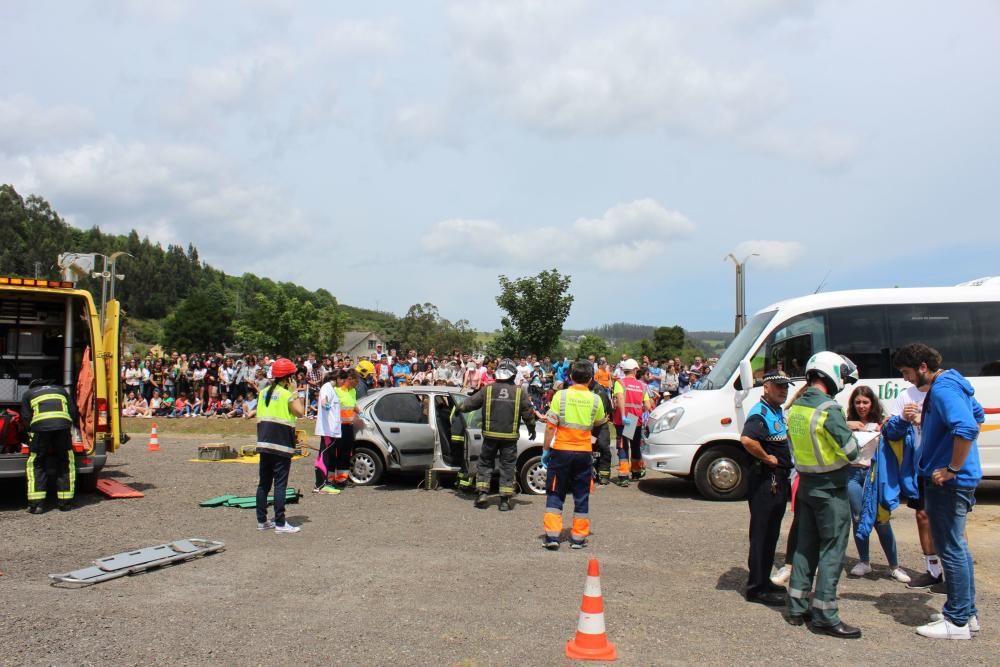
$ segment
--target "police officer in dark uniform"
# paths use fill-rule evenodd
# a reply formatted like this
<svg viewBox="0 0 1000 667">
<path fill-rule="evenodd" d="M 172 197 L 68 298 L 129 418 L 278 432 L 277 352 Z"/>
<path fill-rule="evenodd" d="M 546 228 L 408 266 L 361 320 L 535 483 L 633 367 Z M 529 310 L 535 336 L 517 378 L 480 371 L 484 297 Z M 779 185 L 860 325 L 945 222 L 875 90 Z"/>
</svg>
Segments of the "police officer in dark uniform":
<svg viewBox="0 0 1000 667">
<path fill-rule="evenodd" d="M 478 461 L 476 487 L 477 495 L 474 503 L 477 508 L 486 508 L 488 504 L 488 493 L 495 461 L 498 454 L 500 459 L 500 511 L 510 511 L 512 507 L 510 500 L 514 491 L 514 474 L 519 436 L 519 423 L 522 419 L 527 427 L 530 439 L 534 440 L 536 419 L 535 412 L 527 393 L 512 383 L 518 370 L 512 360 L 503 358 L 495 373 L 496 382 L 486 386 L 475 392 L 461 405 L 460 410 L 465 413 L 483 408 L 483 444 Z"/>
<path fill-rule="evenodd" d="M 610 484 L 611 470 L 610 420 L 606 419 L 603 424 L 594 427 L 592 431 L 593 443 L 593 451 L 596 455 L 597 482 L 600 486 Z M 605 415 L 612 415 L 612 403 L 608 389 L 592 378 L 588 386 L 590 391 L 599 397 L 603 404 Z"/>
<path fill-rule="evenodd" d="M 786 592 L 770 582 L 770 575 L 782 521 L 790 494 L 789 476 L 792 466 L 785 420 L 782 407 L 787 398 L 790 379 L 779 370 L 767 370 L 763 378 L 763 393 L 760 401 L 748 412 L 741 436 L 741 444 L 754 459 L 750 472 L 748 498 L 750 511 L 748 568 L 749 572 L 745 595 L 747 601 L 772 606 L 783 606 L 786 602 Z"/>
<path fill-rule="evenodd" d="M 66 390 L 53 382 L 39 379 L 32 381 L 22 400 L 21 415 L 30 435 L 29 448 L 30 453 L 26 463 L 28 507 L 29 513 L 40 513 L 47 495 L 50 480 L 54 477 L 60 510 L 65 511 L 72 509 L 75 492 L 76 464 L 72 451 L 71 426 L 78 421 L 77 410 Z"/>
</svg>

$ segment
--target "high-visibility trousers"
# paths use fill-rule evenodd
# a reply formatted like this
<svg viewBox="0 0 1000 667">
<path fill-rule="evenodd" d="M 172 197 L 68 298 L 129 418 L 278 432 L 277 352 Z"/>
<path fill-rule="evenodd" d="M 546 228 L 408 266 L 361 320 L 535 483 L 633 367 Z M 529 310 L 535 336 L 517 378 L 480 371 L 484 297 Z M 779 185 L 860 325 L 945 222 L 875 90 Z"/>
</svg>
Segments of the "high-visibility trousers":
<svg viewBox="0 0 1000 667">
<path fill-rule="evenodd" d="M 66 502 L 73 499 L 75 495 L 76 467 L 75 457 L 72 451 L 71 435 L 69 428 L 32 433 L 29 448 L 30 453 L 26 465 L 27 487 L 27 498 L 30 503 L 45 501 L 50 481 L 55 481 L 57 497 L 60 502 Z"/>
</svg>

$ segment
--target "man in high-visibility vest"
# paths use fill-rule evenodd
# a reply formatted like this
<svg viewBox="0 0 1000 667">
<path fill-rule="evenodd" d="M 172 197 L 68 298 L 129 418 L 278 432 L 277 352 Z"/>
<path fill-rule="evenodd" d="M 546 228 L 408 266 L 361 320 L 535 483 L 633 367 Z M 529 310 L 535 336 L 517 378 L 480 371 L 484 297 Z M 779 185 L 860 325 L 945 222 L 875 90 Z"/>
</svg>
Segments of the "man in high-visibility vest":
<svg viewBox="0 0 1000 667">
<path fill-rule="evenodd" d="M 29 514 L 41 513 L 47 495 L 50 478 L 54 477 L 60 511 L 71 510 L 75 491 L 76 463 L 72 450 L 71 427 L 78 419 L 76 407 L 64 388 L 44 380 L 33 380 L 22 399 L 21 416 L 29 434 L 29 455 L 26 463 L 28 507 Z"/>
<path fill-rule="evenodd" d="M 641 452 L 641 421 L 644 410 L 648 412 L 653 408 L 652 403 L 648 397 L 644 383 L 636 378 L 638 364 L 633 358 L 627 358 L 619 364 L 624 377 L 614 382 L 612 396 L 614 406 L 613 419 L 617 434 L 617 449 L 619 464 L 617 484 L 623 487 L 629 486 L 629 477 L 636 481 L 646 475 Z"/>
<path fill-rule="evenodd" d="M 800 479 L 796 502 L 797 544 L 793 556 L 788 595 L 789 623 L 798 626 L 810 620 L 814 630 L 839 638 L 851 639 L 861 637 L 861 630 L 840 621 L 837 599 L 837 587 L 851 530 L 851 514 L 847 491 L 849 464 L 859 456 L 858 444 L 847 424 L 843 409 L 833 398 L 848 383 L 857 382 L 857 368 L 849 359 L 833 352 L 825 351 L 813 355 L 805 365 L 807 388 L 792 405 L 788 414 L 787 425 L 794 463 Z"/>
<path fill-rule="evenodd" d="M 463 402 L 460 409 L 463 413 L 483 408 L 483 443 L 478 461 L 476 486 L 477 494 L 474 505 L 482 510 L 488 506 L 488 494 L 495 461 L 499 453 L 500 465 L 500 475 L 499 486 L 500 498 L 499 511 L 508 511 L 512 509 L 511 500 L 514 490 L 514 474 L 517 456 L 517 443 L 519 439 L 519 424 L 522 419 L 528 428 L 529 439 L 534 440 L 536 416 L 526 390 L 514 385 L 517 368 L 511 359 L 503 359 L 495 371 L 496 382 L 480 389 Z"/>
<path fill-rule="evenodd" d="M 591 434 L 593 429 L 607 419 L 601 399 L 587 388 L 593 376 L 593 364 L 583 359 L 574 363 L 569 373 L 574 385 L 555 393 L 546 416 L 547 422 L 543 445 L 543 464 L 547 467 L 546 478 L 547 498 L 544 519 L 545 549 L 558 550 L 563 526 L 562 511 L 567 492 L 572 493 L 574 500 L 574 512 L 571 530 L 571 547 L 576 550 L 585 547 L 590 533 L 589 498 L 593 477 Z"/>
<path fill-rule="evenodd" d="M 258 485 L 256 493 L 256 513 L 258 530 L 272 529 L 278 534 L 299 532 L 301 528 L 285 520 L 285 498 L 292 457 L 296 452 L 295 418 L 305 416 L 304 402 L 297 394 L 296 365 L 286 358 L 278 358 L 271 366 L 272 383 L 260 394 L 257 407 L 257 452 L 260 456 Z M 267 495 L 273 483 L 274 490 L 274 521 L 267 519 Z"/>
</svg>

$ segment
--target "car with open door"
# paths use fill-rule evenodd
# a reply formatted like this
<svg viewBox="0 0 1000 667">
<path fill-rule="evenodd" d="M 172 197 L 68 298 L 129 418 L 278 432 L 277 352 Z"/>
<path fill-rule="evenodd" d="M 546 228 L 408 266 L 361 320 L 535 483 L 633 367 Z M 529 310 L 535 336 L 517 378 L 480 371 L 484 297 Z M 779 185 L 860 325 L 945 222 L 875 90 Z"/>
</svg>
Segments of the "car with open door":
<svg viewBox="0 0 1000 667">
<path fill-rule="evenodd" d="M 364 424 L 355 431 L 355 451 L 351 463 L 350 478 L 354 484 L 361 486 L 379 484 L 387 472 L 423 472 L 433 467 L 439 470 L 451 468 L 456 473 L 460 462 L 450 460 L 450 427 L 452 410 L 468 397 L 456 386 L 406 386 L 381 390 L 359 400 L 357 410 Z M 545 471 L 541 468 L 542 428 L 534 441 L 529 440 L 526 427 L 521 424 L 517 451 L 516 479 L 522 493 L 540 495 L 545 494 Z M 475 470 L 482 444 L 482 413 L 478 410 L 464 414 L 469 470 Z"/>
</svg>

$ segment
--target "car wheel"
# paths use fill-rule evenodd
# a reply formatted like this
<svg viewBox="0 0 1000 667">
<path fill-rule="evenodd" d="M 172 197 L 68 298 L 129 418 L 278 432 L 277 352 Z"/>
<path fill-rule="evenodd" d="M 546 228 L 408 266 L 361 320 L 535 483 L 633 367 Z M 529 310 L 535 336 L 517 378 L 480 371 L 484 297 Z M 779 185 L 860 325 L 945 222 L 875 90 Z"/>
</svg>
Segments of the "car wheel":
<svg viewBox="0 0 1000 667">
<path fill-rule="evenodd" d="M 526 494 L 535 495 L 545 495 L 546 491 L 546 471 L 541 465 L 541 456 L 532 456 L 526 460 L 520 469 L 519 476 L 519 481 L 521 492 Z"/>
<path fill-rule="evenodd" d="M 350 480 L 357 486 L 363 486 L 374 485 L 380 482 L 384 472 L 384 466 L 380 454 L 374 449 L 368 446 L 357 446 L 352 457 L 349 473 Z"/>
<path fill-rule="evenodd" d="M 694 481 L 700 493 L 705 497 L 712 500 L 744 500 L 748 490 L 748 481 L 749 464 L 746 455 L 732 447 L 726 446 L 718 446 L 710 449 L 699 458 L 694 469 Z"/>
</svg>

